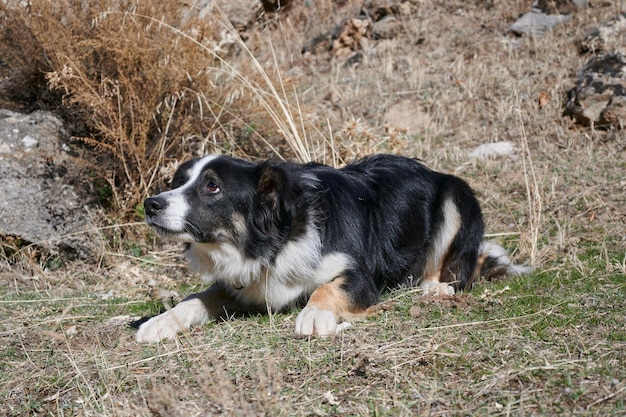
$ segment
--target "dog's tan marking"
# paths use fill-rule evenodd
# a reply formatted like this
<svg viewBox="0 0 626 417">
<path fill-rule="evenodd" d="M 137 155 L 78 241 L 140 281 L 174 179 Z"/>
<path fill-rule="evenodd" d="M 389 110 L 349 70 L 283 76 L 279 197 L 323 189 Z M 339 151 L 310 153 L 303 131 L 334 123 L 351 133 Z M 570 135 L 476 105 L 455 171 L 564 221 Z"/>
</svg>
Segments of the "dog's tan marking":
<svg viewBox="0 0 626 417">
<path fill-rule="evenodd" d="M 320 286 L 312 293 L 306 306 L 314 306 L 318 308 L 331 311 L 340 318 L 343 318 L 345 313 L 351 310 L 349 301 L 345 292 L 340 288 L 345 279 L 340 277 L 327 284 Z"/>
<path fill-rule="evenodd" d="M 479 256 L 477 260 L 476 265 L 472 274 L 467 284 L 468 288 L 471 288 L 473 284 L 480 276 L 482 268 L 489 256 L 489 253 L 485 252 L 484 252 L 479 255 Z"/>
<path fill-rule="evenodd" d="M 242 235 L 246 232 L 246 225 L 244 216 L 240 213 L 236 212 L 232 214 L 231 219 L 234 230 L 237 234 Z"/>
</svg>

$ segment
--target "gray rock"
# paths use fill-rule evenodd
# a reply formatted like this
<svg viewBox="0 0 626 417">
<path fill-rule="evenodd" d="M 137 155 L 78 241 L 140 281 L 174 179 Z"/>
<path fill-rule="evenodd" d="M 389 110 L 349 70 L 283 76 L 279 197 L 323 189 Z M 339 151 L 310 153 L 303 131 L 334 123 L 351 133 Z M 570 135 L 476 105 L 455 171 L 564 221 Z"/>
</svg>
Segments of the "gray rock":
<svg viewBox="0 0 626 417">
<path fill-rule="evenodd" d="M 626 58 L 620 53 L 611 53 L 592 58 L 582 69 L 575 87 L 568 94 L 568 100 L 565 106 L 564 114 L 573 118 L 579 123 L 585 125 L 591 125 L 602 128 L 614 128 L 623 129 L 626 125 Z"/>
<path fill-rule="evenodd" d="M 587 32 L 580 43 L 581 52 L 598 54 L 596 53 L 619 52 L 626 55 L 626 13 L 622 13 L 616 17 Z"/>
<path fill-rule="evenodd" d="M 386 16 L 373 24 L 373 33 L 372 35 L 374 39 L 391 39 L 397 36 L 397 35 L 402 29 L 402 25 L 400 21 L 394 16 Z"/>
<path fill-rule="evenodd" d="M 74 187 L 66 182 L 66 174 L 73 164 L 72 159 L 68 154 L 68 148 L 62 141 L 66 136 L 61 121 L 52 114 L 45 112 L 36 112 L 26 115 L 6 110 L 0 110 L 0 210 L 0 239 L 11 236 L 47 249 L 72 257 L 88 257 L 97 240 L 93 232 L 84 232 L 90 229 L 86 208 Z"/>
<path fill-rule="evenodd" d="M 585 0 L 538 0 L 533 3 L 531 11 L 525 14 L 521 17 L 508 28 L 509 31 L 519 35 L 525 35 L 542 36 L 559 24 L 569 21 L 572 17 L 571 14 L 582 8 L 587 7 L 589 1 Z"/>
<path fill-rule="evenodd" d="M 572 18 L 571 15 L 553 14 L 546 14 L 537 9 L 533 8 L 530 12 L 525 14 L 521 17 L 508 28 L 509 31 L 519 35 L 526 34 L 537 36 L 543 36 L 550 30 L 557 25 L 568 21 Z"/>
</svg>

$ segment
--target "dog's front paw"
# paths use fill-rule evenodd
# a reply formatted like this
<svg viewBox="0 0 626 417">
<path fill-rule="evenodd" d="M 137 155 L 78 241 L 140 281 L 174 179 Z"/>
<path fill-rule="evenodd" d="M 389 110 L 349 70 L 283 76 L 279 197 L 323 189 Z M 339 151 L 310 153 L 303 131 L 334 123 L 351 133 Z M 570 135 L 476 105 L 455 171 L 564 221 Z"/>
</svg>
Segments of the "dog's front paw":
<svg viewBox="0 0 626 417">
<path fill-rule="evenodd" d="M 182 302 L 172 309 L 148 320 L 140 326 L 136 335 L 137 342 L 143 343 L 147 343 L 159 341 L 166 339 L 174 339 L 178 333 L 188 329 L 194 325 L 200 325 L 204 323 L 208 320 L 208 314 L 200 299 L 190 299 Z"/>
<path fill-rule="evenodd" d="M 314 306 L 306 306 L 299 314 L 296 320 L 296 333 L 302 335 L 311 335 L 326 336 L 337 333 L 337 319 L 335 315 L 332 311 L 318 308 Z"/>
<path fill-rule="evenodd" d="M 422 294 L 425 295 L 436 296 L 455 295 L 455 288 L 447 283 L 431 282 L 424 282 L 421 284 Z"/>
<path fill-rule="evenodd" d="M 174 339 L 177 333 L 183 330 L 182 326 L 179 325 L 179 321 L 172 317 L 171 311 L 168 311 L 152 318 L 140 325 L 136 335 L 136 341 L 140 343 L 148 343 L 160 341 L 166 339 Z"/>
</svg>

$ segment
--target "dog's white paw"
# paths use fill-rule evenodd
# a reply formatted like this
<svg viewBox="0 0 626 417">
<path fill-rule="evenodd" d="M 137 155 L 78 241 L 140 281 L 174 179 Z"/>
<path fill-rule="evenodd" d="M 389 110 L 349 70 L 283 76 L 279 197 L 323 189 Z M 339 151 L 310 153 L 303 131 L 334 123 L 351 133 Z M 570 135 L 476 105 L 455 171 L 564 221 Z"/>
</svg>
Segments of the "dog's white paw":
<svg viewBox="0 0 626 417">
<path fill-rule="evenodd" d="M 454 287 L 446 283 L 432 282 L 426 282 L 421 283 L 422 294 L 425 295 L 437 296 L 450 295 L 454 295 L 455 291 Z"/>
<path fill-rule="evenodd" d="M 306 306 L 299 314 L 296 320 L 296 326 L 295 333 L 302 335 L 311 335 L 326 336 L 337 333 L 337 319 L 335 315 L 332 311 L 318 308 L 313 306 Z"/>
<path fill-rule="evenodd" d="M 144 323 L 140 325 L 136 335 L 136 341 L 140 343 L 145 343 L 156 342 L 165 339 L 174 339 L 177 333 L 183 330 L 183 329 L 168 311 L 150 319 Z"/>
<path fill-rule="evenodd" d="M 191 299 L 180 303 L 170 310 L 148 320 L 140 326 L 136 335 L 136 341 L 140 343 L 147 343 L 160 341 L 166 339 L 174 339 L 179 332 L 187 330 L 194 325 L 200 325 L 204 323 L 208 320 L 208 314 L 205 307 L 199 299 Z"/>
</svg>

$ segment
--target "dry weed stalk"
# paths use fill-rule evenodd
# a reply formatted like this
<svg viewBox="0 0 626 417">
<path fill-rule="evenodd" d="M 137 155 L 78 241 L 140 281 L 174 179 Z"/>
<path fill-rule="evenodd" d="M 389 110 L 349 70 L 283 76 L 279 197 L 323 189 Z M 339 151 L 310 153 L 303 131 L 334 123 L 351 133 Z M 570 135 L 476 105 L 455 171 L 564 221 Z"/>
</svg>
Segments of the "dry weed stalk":
<svg viewBox="0 0 626 417">
<path fill-rule="evenodd" d="M 521 115 L 521 108 L 519 99 L 516 88 L 514 89 L 516 104 L 516 114 L 521 131 L 522 147 L 522 160 L 528 207 L 529 223 L 529 228 L 530 260 L 530 265 L 535 265 L 537 259 L 538 243 L 540 236 L 540 232 L 542 221 L 542 197 L 539 187 L 539 183 L 536 176 L 532 157 L 524 124 Z"/>
</svg>

